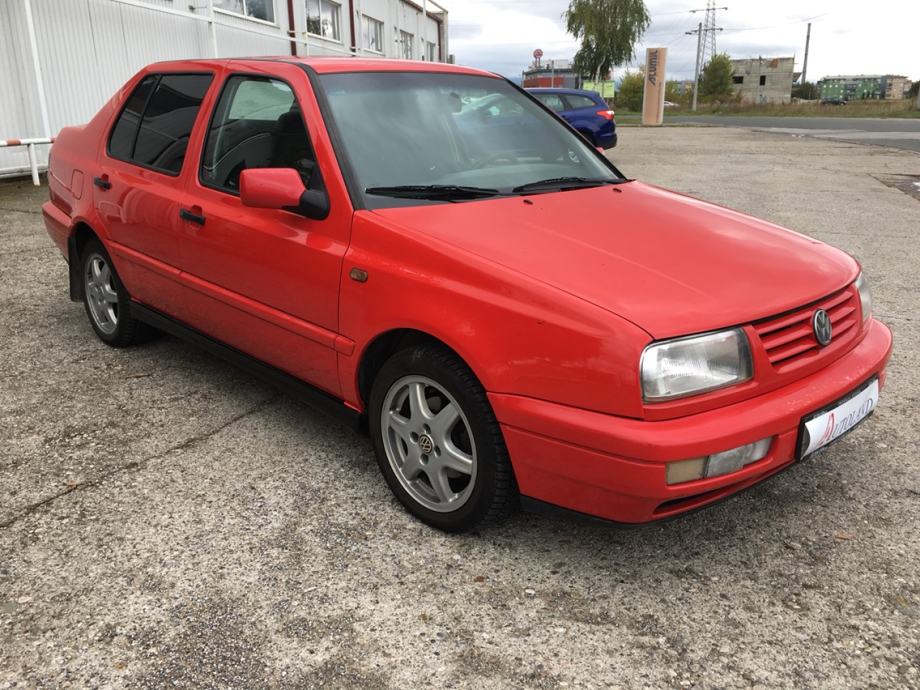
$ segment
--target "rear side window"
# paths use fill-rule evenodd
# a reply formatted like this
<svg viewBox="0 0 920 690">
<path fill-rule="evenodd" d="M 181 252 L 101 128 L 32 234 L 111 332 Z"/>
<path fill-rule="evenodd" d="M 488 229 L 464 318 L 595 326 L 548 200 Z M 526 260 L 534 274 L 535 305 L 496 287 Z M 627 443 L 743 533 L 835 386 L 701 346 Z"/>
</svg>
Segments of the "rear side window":
<svg viewBox="0 0 920 690">
<path fill-rule="evenodd" d="M 238 193 L 240 173 L 246 168 L 295 168 L 308 185 L 315 159 L 298 103 L 290 86 L 281 80 L 247 75 L 234 75 L 228 79 L 219 99 L 208 131 L 201 162 L 200 179 L 203 184 L 232 193 Z"/>
<path fill-rule="evenodd" d="M 553 94 L 540 93 L 535 96 L 548 107 L 556 112 L 560 112 L 566 110 L 565 104 L 559 95 Z"/>
<path fill-rule="evenodd" d="M 158 79 L 154 74 L 144 78 L 133 91 L 112 130 L 109 143 L 109 155 L 121 159 L 130 159 L 133 152 L 134 143 L 136 139 L 139 124 L 148 100 Z"/>
<path fill-rule="evenodd" d="M 591 108 L 596 108 L 600 106 L 588 97 L 582 95 L 568 94 L 565 97 L 572 109 Z"/>
<path fill-rule="evenodd" d="M 203 98 L 212 80 L 212 74 L 163 74 L 144 78 L 130 98 L 113 129 L 109 144 L 109 154 L 117 158 L 172 175 L 177 175 L 181 169 L 187 149 L 189 138 Z M 135 104 L 143 99 L 143 103 L 139 127 L 136 123 L 139 114 Z"/>
</svg>

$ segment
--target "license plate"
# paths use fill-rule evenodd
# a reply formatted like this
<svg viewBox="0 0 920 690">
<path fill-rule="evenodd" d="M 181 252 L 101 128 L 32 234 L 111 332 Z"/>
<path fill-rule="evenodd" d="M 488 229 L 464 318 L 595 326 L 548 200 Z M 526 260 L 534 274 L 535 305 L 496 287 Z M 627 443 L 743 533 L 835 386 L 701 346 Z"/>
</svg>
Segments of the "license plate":
<svg viewBox="0 0 920 690">
<path fill-rule="evenodd" d="M 831 405 L 802 419 L 800 426 L 798 450 L 798 457 L 802 459 L 835 441 L 852 429 L 871 414 L 877 405 L 879 397 L 879 386 L 877 377 Z"/>
</svg>

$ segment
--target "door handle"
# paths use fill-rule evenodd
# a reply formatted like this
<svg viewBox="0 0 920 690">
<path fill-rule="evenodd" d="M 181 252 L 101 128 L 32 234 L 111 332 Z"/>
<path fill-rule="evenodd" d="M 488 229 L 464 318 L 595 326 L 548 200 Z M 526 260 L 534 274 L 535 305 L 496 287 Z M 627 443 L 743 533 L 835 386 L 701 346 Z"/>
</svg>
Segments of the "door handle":
<svg viewBox="0 0 920 690">
<path fill-rule="evenodd" d="M 180 208 L 179 215 L 181 219 L 200 225 L 204 225 L 205 221 L 205 216 L 201 214 L 200 209 L 188 210 L 190 209 Z M 196 210 L 200 211 L 197 213 L 193 212 Z"/>
<path fill-rule="evenodd" d="M 98 187 L 104 191 L 109 190 L 112 186 L 112 185 L 108 178 L 108 175 L 104 174 L 100 176 L 94 177 L 93 184 Z"/>
</svg>

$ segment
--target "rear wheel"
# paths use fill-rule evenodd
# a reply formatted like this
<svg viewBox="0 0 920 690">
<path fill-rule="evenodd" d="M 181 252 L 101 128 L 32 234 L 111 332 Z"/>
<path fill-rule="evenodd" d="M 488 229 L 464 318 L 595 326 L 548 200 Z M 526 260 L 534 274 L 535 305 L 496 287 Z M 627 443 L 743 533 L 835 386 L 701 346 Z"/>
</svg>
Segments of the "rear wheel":
<svg viewBox="0 0 920 690">
<path fill-rule="evenodd" d="M 87 242 L 80 255 L 85 309 L 91 325 L 99 338 L 111 347 L 125 347 L 148 339 L 156 332 L 150 327 L 130 317 L 130 299 L 116 272 L 109 255 L 99 240 L 94 238 Z"/>
<path fill-rule="evenodd" d="M 481 385 L 466 365 L 450 351 L 436 346 L 418 346 L 395 353 L 384 365 L 374 383 L 370 407 L 370 427 L 380 468 L 390 488 L 409 512 L 432 526 L 451 532 L 467 531 L 508 516 L 517 505 L 517 491 L 510 462 L 499 427 Z"/>
</svg>

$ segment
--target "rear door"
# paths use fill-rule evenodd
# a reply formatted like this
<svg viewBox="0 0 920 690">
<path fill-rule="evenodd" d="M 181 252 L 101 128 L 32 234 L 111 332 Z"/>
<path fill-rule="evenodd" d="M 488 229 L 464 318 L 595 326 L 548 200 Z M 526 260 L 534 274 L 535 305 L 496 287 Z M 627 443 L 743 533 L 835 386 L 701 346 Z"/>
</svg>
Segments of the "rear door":
<svg viewBox="0 0 920 690">
<path fill-rule="evenodd" d="M 180 222 L 181 263 L 192 323 L 199 329 L 259 359 L 337 395 L 339 388 L 335 347 L 338 325 L 338 292 L 343 256 L 348 244 L 352 209 L 327 142 L 322 148 L 313 145 L 325 132 L 305 71 L 294 65 L 268 62 L 262 71 L 229 71 L 222 82 L 203 139 L 195 175 L 190 177 L 187 195 L 197 206 L 187 210 L 197 217 Z M 291 211 L 245 207 L 239 199 L 239 175 L 246 168 L 294 168 L 308 186 L 322 177 L 330 197 L 331 212 L 325 220 L 312 220 Z"/>
<path fill-rule="evenodd" d="M 100 151 L 93 177 L 93 203 L 103 223 L 107 244 L 119 275 L 133 298 L 178 318 L 185 317 L 185 307 L 178 278 L 180 224 L 178 198 L 185 185 L 182 175 L 190 138 L 201 109 L 202 102 L 214 77 L 212 72 L 203 71 L 194 73 L 166 73 L 148 74 L 139 79 L 112 126 L 105 147 Z"/>
<path fill-rule="evenodd" d="M 595 137 L 599 135 L 604 126 L 609 120 L 599 115 L 598 111 L 607 110 L 607 106 L 599 104 L 589 97 L 581 94 L 567 94 L 563 96 L 567 106 L 566 118 L 574 128 L 583 131 L 591 132 Z"/>
</svg>

